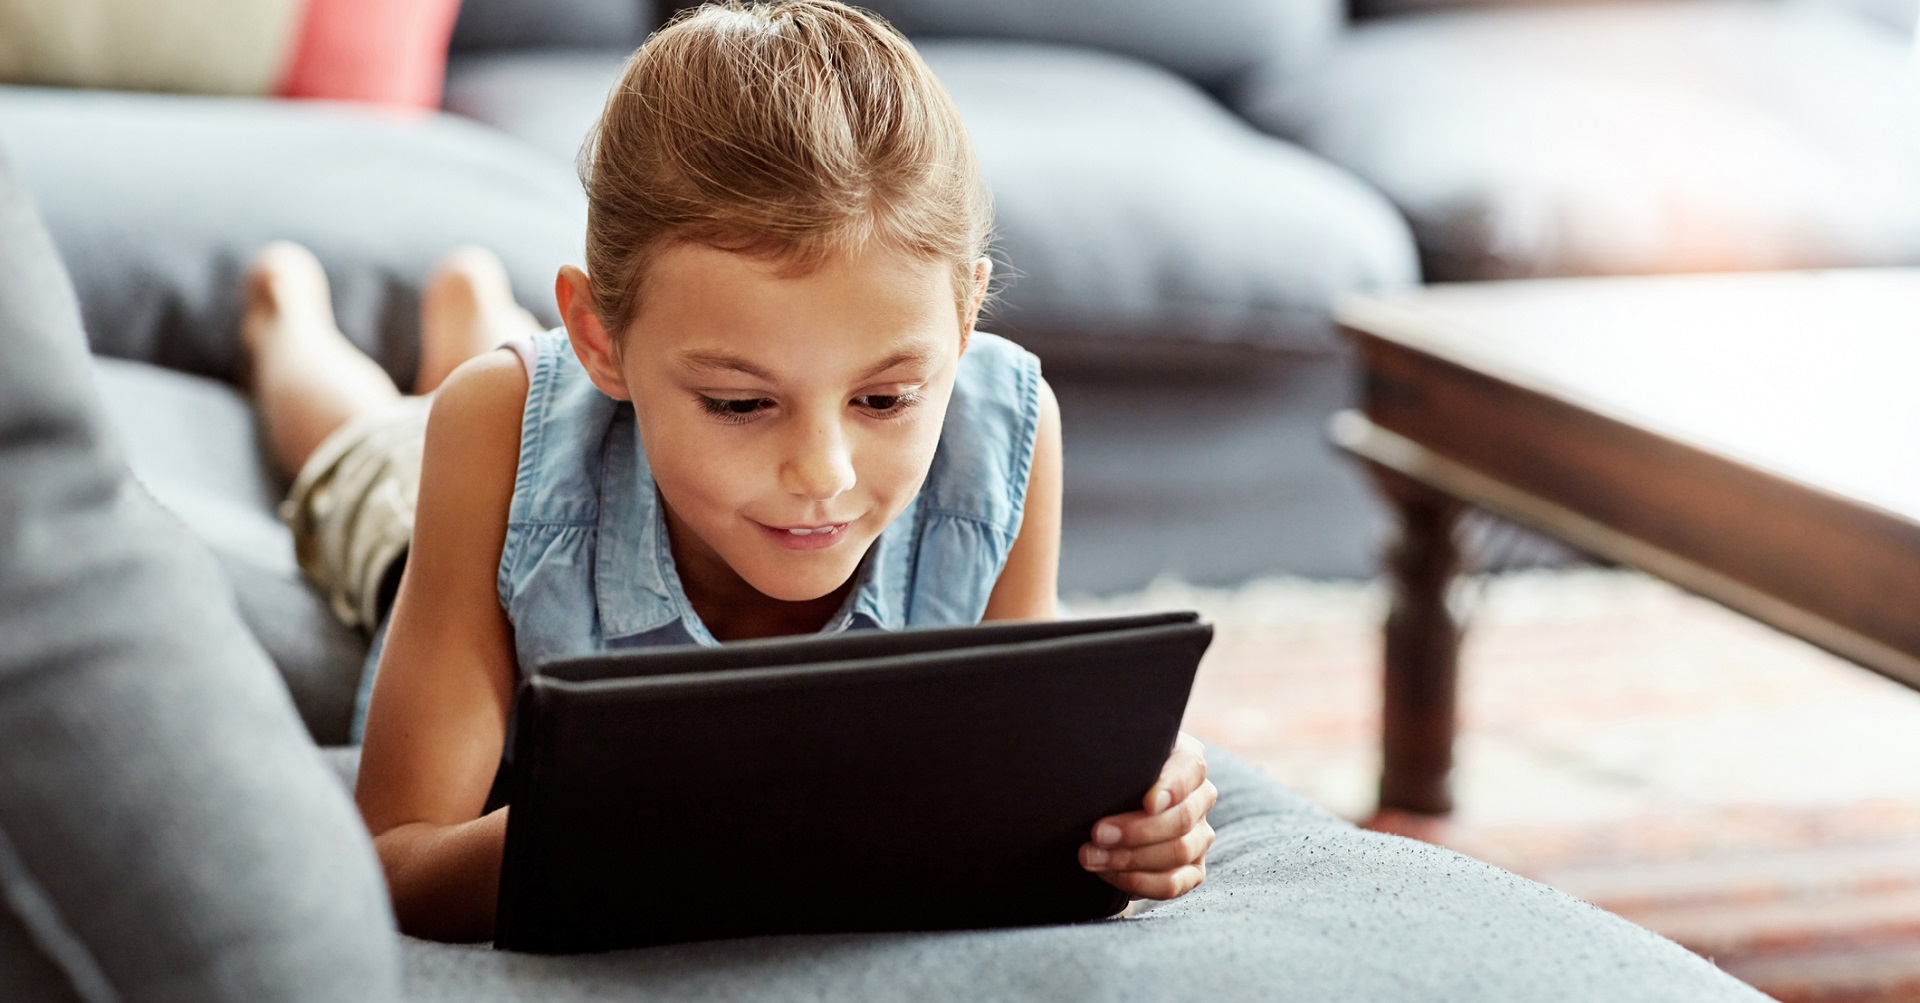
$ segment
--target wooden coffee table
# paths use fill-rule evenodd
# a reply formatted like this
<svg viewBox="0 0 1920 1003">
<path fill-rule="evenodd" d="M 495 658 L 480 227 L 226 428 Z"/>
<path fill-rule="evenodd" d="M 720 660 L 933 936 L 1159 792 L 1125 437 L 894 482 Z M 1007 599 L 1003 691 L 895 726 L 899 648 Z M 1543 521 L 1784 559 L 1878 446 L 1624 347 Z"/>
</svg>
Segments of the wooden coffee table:
<svg viewBox="0 0 1920 1003">
<path fill-rule="evenodd" d="M 1449 812 L 1459 626 L 1446 601 L 1461 558 L 1455 527 L 1465 506 L 1475 506 L 1600 556 L 1666 579 L 1908 685 L 1920 688 L 1920 269 L 1516 282 L 1445 286 L 1345 303 L 1338 319 L 1358 347 L 1364 375 L 1362 410 L 1341 413 L 1331 426 L 1335 443 L 1366 462 L 1399 521 L 1400 537 L 1386 559 L 1394 593 L 1386 630 L 1382 812 L 1437 815 Z"/>
</svg>

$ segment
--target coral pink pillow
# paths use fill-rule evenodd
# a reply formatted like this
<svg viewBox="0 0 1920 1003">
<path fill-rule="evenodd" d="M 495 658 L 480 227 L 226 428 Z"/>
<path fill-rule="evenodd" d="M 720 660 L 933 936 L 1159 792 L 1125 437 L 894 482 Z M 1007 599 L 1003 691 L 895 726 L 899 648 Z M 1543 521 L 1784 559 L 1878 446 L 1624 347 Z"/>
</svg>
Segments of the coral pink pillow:
<svg viewBox="0 0 1920 1003">
<path fill-rule="evenodd" d="M 434 109 L 440 102 L 449 41 L 460 0 L 307 0 L 302 24 L 290 47 L 289 60 L 275 92 L 281 97 L 349 100 Z"/>
</svg>

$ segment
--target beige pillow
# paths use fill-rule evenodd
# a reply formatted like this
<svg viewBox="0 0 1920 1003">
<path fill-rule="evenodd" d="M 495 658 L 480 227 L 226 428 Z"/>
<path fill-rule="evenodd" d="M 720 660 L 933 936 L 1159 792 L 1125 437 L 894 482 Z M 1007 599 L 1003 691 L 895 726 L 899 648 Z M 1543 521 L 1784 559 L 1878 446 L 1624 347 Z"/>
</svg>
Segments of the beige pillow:
<svg viewBox="0 0 1920 1003">
<path fill-rule="evenodd" d="M 262 95 L 272 92 L 287 60 L 306 4 L 301 0 L 0 0 L 0 82 L 228 94 Z"/>
</svg>

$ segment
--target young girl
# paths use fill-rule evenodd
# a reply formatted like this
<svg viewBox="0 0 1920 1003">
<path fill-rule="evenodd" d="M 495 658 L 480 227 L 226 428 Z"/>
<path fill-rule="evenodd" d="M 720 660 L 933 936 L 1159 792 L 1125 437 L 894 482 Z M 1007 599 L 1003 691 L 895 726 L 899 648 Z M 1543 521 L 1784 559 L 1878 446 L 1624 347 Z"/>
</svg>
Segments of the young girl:
<svg viewBox="0 0 1920 1003">
<path fill-rule="evenodd" d="M 767 5 L 710 5 L 676 21 L 638 50 L 608 102 L 583 173 L 589 201 L 586 270 L 562 268 L 555 289 L 565 329 L 546 333 L 513 304 L 499 262 L 472 249 L 452 256 L 425 287 L 419 393 L 433 393 L 430 418 L 334 329 L 319 265 L 291 244 L 268 248 L 249 275 L 245 331 L 257 393 L 277 457 L 298 475 L 288 509 L 303 560 L 350 623 L 376 625 L 404 554 L 366 722 L 357 800 L 378 847 L 402 929 L 442 940 L 490 936 L 508 807 L 482 816 L 520 672 L 542 660 L 607 648 L 1055 616 L 1062 456 L 1057 408 L 1031 354 L 973 327 L 988 290 L 990 210 L 958 112 L 908 43 L 877 18 L 827 0 Z M 1198 743 L 1184 736 L 1140 810 L 1098 822 L 1080 864 L 1137 897 L 1178 897 L 1202 881 L 1214 793 Z"/>
</svg>

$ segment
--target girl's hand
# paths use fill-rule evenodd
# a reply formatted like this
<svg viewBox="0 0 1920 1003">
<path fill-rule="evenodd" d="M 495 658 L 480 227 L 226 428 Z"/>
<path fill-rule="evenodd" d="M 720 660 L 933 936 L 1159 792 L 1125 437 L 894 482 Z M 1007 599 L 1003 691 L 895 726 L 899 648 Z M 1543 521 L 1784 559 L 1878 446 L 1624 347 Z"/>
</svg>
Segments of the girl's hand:
<svg viewBox="0 0 1920 1003">
<path fill-rule="evenodd" d="M 1205 856 L 1216 836 L 1205 817 L 1217 800 L 1217 790 L 1208 779 L 1204 748 L 1198 740 L 1181 732 L 1161 775 L 1142 801 L 1145 810 L 1102 818 L 1093 828 L 1093 839 L 1079 850 L 1082 866 L 1135 897 L 1170 899 L 1186 894 L 1205 880 Z"/>
</svg>

